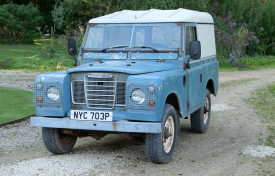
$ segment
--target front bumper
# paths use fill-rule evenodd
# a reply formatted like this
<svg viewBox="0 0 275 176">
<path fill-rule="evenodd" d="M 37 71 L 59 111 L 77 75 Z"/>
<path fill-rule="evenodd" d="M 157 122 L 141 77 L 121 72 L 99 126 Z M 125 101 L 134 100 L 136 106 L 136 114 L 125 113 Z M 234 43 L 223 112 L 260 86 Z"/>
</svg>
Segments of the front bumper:
<svg viewBox="0 0 275 176">
<path fill-rule="evenodd" d="M 43 127 L 52 128 L 71 129 L 82 130 L 89 130 L 102 131 L 119 132 L 123 132 L 142 133 L 160 133 L 161 131 L 161 123 L 151 122 L 132 122 L 126 121 L 110 122 L 88 121 L 86 121 L 70 120 L 69 117 L 59 118 L 45 117 L 41 117 L 35 116 L 37 117 L 32 117 L 30 118 L 31 122 L 31 126 Z"/>
</svg>

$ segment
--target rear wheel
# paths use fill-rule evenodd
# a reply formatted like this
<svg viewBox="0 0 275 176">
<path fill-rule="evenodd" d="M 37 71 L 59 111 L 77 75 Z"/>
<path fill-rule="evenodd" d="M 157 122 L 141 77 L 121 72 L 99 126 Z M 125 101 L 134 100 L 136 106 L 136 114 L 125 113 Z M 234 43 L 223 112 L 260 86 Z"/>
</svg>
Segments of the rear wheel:
<svg viewBox="0 0 275 176">
<path fill-rule="evenodd" d="M 172 158 L 175 146 L 177 134 L 178 134 L 178 121 L 176 112 L 173 106 L 169 104 L 166 104 L 163 112 L 161 124 L 161 131 L 163 132 L 156 134 L 146 134 L 146 141 L 145 139 L 146 146 L 146 150 L 149 160 L 155 163 L 159 164 L 163 164 L 169 162 Z"/>
<path fill-rule="evenodd" d="M 42 136 L 44 144 L 48 151 L 49 151 L 55 154 L 62 154 L 70 152 L 74 146 L 76 142 L 77 138 L 76 136 L 73 136 L 62 133 L 62 131 L 61 129 L 51 128 L 42 128 Z"/>
<path fill-rule="evenodd" d="M 208 89 L 206 90 L 206 94 L 204 106 L 203 106 L 193 113 L 191 115 L 191 119 L 190 117 L 191 123 L 191 127 L 194 132 L 203 133 L 207 131 L 210 122 L 211 110 L 211 102 L 210 93 Z"/>
</svg>

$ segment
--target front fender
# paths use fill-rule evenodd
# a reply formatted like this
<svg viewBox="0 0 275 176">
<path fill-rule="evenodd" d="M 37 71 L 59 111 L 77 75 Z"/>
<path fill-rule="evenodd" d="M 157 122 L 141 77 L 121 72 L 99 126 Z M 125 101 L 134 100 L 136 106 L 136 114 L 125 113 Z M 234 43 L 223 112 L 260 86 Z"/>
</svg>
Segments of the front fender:
<svg viewBox="0 0 275 176">
<path fill-rule="evenodd" d="M 181 115 L 185 117 L 187 113 L 187 83 L 183 81 L 185 76 L 185 80 L 186 78 L 186 73 L 184 70 L 180 69 L 178 70 L 165 72 L 162 76 L 160 82 L 161 80 L 161 85 L 159 88 L 159 100 L 158 113 L 159 111 L 158 120 L 160 121 L 162 117 L 162 113 L 167 99 L 169 95 L 173 94 L 176 96 L 176 100 L 178 104 Z"/>
<path fill-rule="evenodd" d="M 127 115 L 135 118 L 132 119 L 146 121 L 161 121 L 163 109 L 167 98 L 173 92 L 177 97 L 179 102 L 180 110 L 182 114 L 186 114 L 186 108 L 187 101 L 181 101 L 183 96 L 185 98 L 186 89 L 183 85 L 183 78 L 187 73 L 183 70 L 179 69 L 179 70 L 166 71 L 147 74 L 129 76 L 127 82 L 127 96 L 126 100 L 127 106 Z M 140 105 L 136 105 L 132 102 L 130 97 L 133 90 L 138 88 L 141 89 L 145 92 L 146 96 L 146 100 L 144 104 Z M 150 86 L 154 86 L 156 90 L 154 94 L 150 94 L 148 90 Z M 149 100 L 155 101 L 155 106 L 150 108 L 149 104 Z"/>
<path fill-rule="evenodd" d="M 35 114 L 38 116 L 47 116 L 60 117 L 64 117 L 66 113 L 70 110 L 71 106 L 70 101 L 71 97 L 70 92 L 70 75 L 65 73 L 67 72 L 65 71 L 57 71 L 59 72 L 54 72 L 41 74 L 36 77 L 34 84 L 34 96 L 35 110 Z M 54 102 L 48 99 L 47 94 L 47 90 L 51 87 L 55 87 L 59 90 L 60 98 L 56 101 Z M 37 86 L 39 84 L 43 86 Z M 40 100 L 37 99 L 39 98 Z"/>
</svg>

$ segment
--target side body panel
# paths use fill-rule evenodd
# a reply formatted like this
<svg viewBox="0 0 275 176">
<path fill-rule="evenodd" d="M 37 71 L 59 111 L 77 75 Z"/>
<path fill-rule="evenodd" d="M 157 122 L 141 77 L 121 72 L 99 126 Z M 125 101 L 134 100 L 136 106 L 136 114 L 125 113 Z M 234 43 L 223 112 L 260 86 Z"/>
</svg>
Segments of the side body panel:
<svg viewBox="0 0 275 176">
<path fill-rule="evenodd" d="M 198 39 L 201 43 L 201 57 L 202 59 L 208 57 L 212 56 L 216 56 L 216 50 L 215 39 L 214 28 L 214 24 L 197 24 L 197 37 Z"/>
<path fill-rule="evenodd" d="M 192 63 L 190 69 L 187 70 L 187 79 L 188 99 L 188 107 L 189 113 L 191 110 L 191 112 L 199 108 L 204 99 L 204 93 L 203 89 L 202 76 L 203 68 L 201 64 L 202 63 Z"/>
<path fill-rule="evenodd" d="M 199 108 L 203 106 L 206 92 L 207 85 L 209 81 L 214 84 L 213 85 L 214 89 L 214 93 L 212 94 L 216 95 L 218 90 L 218 61 L 216 61 L 216 57 L 208 57 L 195 61 L 190 62 L 191 68 L 187 70 L 188 74 L 187 73 L 188 81 L 187 80 L 188 88 L 188 104 L 189 102 L 188 114 L 190 114 L 197 110 Z"/>
</svg>

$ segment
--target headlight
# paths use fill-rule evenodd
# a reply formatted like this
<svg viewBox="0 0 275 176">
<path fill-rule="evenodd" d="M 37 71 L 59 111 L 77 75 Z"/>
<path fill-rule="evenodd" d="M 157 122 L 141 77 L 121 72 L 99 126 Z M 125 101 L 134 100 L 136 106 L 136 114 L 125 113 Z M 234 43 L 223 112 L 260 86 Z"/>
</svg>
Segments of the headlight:
<svg viewBox="0 0 275 176">
<path fill-rule="evenodd" d="M 133 102 L 136 104 L 140 105 L 140 104 L 144 103 L 146 97 L 144 91 L 143 91 L 140 89 L 135 89 L 132 93 L 131 97 Z"/>
<path fill-rule="evenodd" d="M 49 88 L 48 88 L 47 92 L 47 96 L 50 101 L 54 101 L 54 102 L 58 100 L 60 96 L 59 90 L 55 87 L 51 87 Z"/>
</svg>

